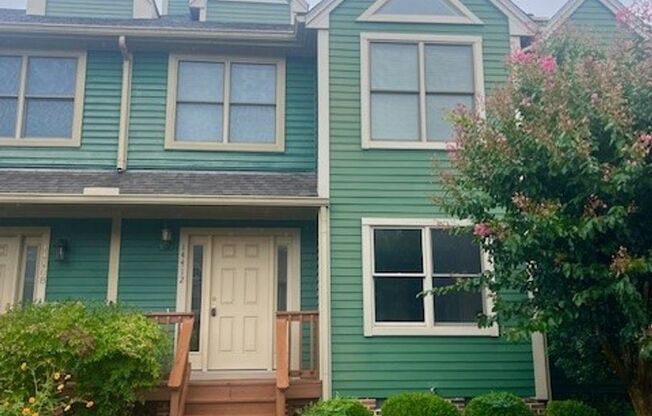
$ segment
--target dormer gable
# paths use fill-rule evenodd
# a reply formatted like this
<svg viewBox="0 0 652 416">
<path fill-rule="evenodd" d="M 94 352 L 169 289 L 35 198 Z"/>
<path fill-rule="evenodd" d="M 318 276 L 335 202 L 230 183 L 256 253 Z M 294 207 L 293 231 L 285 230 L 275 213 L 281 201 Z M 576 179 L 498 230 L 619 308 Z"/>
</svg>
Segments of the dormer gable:
<svg viewBox="0 0 652 416">
<path fill-rule="evenodd" d="M 27 0 L 26 5 L 26 15 L 58 17 L 71 17 L 114 18 L 127 19 L 131 18 L 140 19 L 155 19 L 159 17 L 160 13 L 157 4 L 155 0 L 83 0 L 83 2 L 76 0 Z"/>
<path fill-rule="evenodd" d="M 379 22 L 398 22 L 421 23 L 440 23 L 463 24 L 479 24 L 483 22 L 458 0 L 376 0 L 358 19 L 358 21 Z"/>
</svg>

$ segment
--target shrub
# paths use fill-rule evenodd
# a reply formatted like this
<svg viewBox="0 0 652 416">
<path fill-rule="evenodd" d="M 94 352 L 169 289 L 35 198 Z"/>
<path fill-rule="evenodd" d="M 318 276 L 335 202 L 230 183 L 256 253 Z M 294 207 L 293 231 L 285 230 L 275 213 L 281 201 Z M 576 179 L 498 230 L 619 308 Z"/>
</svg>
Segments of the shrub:
<svg viewBox="0 0 652 416">
<path fill-rule="evenodd" d="M 59 414 L 68 407 L 66 414 L 82 415 L 90 413 L 100 416 L 120 416 L 128 414 L 139 397 L 138 392 L 157 386 L 162 377 L 162 363 L 171 350 L 170 337 L 155 323 L 140 313 L 115 306 L 97 305 L 88 306 L 78 302 L 30 305 L 20 309 L 15 309 L 0 317 L 0 385 L 4 392 L 0 401 L 0 412 L 3 416 Z M 21 413 L 15 413 L 15 408 L 20 408 Z"/>
<path fill-rule="evenodd" d="M 459 416 L 460 413 L 455 406 L 443 399 L 433 394 L 425 393 L 403 393 L 390 398 L 382 405 L 382 416 Z"/>
<path fill-rule="evenodd" d="M 469 402 L 464 413 L 465 416 L 532 416 L 532 413 L 522 399 L 510 393 L 502 392 L 492 393 L 476 397 Z"/>
<path fill-rule="evenodd" d="M 568 400 L 566 401 L 553 401 L 548 404 L 545 414 L 547 416 L 599 416 L 599 413 L 593 408 L 579 401 Z"/>
<path fill-rule="evenodd" d="M 317 402 L 317 403 L 309 407 L 304 411 L 303 416 L 372 416 L 372 412 L 363 405 L 357 399 L 343 398 L 335 398 L 330 400 Z"/>
</svg>

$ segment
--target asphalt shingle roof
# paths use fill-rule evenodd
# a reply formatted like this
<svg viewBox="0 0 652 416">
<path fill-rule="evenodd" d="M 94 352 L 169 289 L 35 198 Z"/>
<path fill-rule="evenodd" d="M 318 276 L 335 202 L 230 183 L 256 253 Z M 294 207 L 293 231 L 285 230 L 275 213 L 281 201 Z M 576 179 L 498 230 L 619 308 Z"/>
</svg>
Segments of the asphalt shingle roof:
<svg viewBox="0 0 652 416">
<path fill-rule="evenodd" d="M 82 194 L 84 189 L 93 187 L 108 188 L 119 188 L 121 195 L 189 195 L 212 196 L 260 196 L 283 197 L 310 197 L 317 196 L 317 179 L 315 173 L 272 173 L 258 172 L 252 173 L 226 172 L 173 171 L 131 170 L 121 173 L 115 171 L 85 170 L 54 170 L 0 169 L 0 193 Z"/>
</svg>

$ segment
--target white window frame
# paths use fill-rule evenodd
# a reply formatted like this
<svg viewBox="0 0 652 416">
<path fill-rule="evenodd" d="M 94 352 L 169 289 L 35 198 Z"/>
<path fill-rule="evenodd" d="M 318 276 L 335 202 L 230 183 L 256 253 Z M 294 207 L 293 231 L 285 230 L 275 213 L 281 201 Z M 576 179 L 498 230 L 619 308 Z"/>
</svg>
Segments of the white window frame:
<svg viewBox="0 0 652 416">
<path fill-rule="evenodd" d="M 436 15 L 421 15 L 399 14 L 386 14 L 377 12 L 391 0 L 376 0 L 363 14 L 358 17 L 357 21 L 368 22 L 382 22 L 405 23 L 424 23 L 447 24 L 483 24 L 483 21 L 473 13 L 459 0 L 446 0 L 462 15 L 458 16 Z"/>
<path fill-rule="evenodd" d="M 283 152 L 285 147 L 285 92 L 286 64 L 284 58 L 266 58 L 229 56 L 185 55 L 171 54 L 169 58 L 168 73 L 167 102 L 167 116 L 165 142 L 165 148 L 172 150 L 237 151 L 266 152 Z M 223 111 L 222 142 L 199 142 L 179 141 L 175 140 L 176 128 L 176 116 L 178 73 L 179 63 L 183 61 L 217 63 L 224 64 Z M 230 104 L 230 86 L 231 64 L 276 64 L 276 137 L 274 143 L 228 143 L 229 132 Z"/>
<path fill-rule="evenodd" d="M 385 336 L 465 336 L 498 337 L 500 333 L 498 324 L 485 328 L 480 328 L 474 323 L 436 323 L 434 313 L 434 304 L 430 294 L 424 300 L 424 322 L 375 322 L 375 289 L 373 273 L 374 254 L 373 233 L 375 229 L 409 229 L 422 230 L 422 247 L 424 263 L 424 271 L 419 275 L 424 275 L 424 290 L 432 290 L 432 253 L 430 229 L 445 229 L 471 226 L 470 222 L 450 219 L 406 219 L 384 218 L 362 218 L 363 310 L 364 314 L 364 337 Z M 486 314 L 491 314 L 493 309 L 493 295 L 489 290 L 483 289 L 483 309 Z M 492 265 L 486 253 L 482 253 L 482 271 L 492 270 Z"/>
<path fill-rule="evenodd" d="M 473 55 L 475 94 L 475 101 L 476 111 L 480 116 L 484 116 L 484 99 L 485 95 L 482 36 L 413 34 L 397 33 L 377 33 L 369 32 L 360 34 L 361 62 L 361 141 L 362 149 L 426 149 L 445 150 L 448 143 L 443 141 L 433 142 L 427 140 L 427 120 L 425 59 L 424 55 L 425 45 L 442 45 L 473 46 Z M 371 43 L 391 43 L 414 44 L 418 45 L 419 53 L 419 133 L 420 140 L 412 142 L 408 141 L 372 140 L 371 133 L 371 91 L 370 72 L 371 68 L 370 55 Z"/>
<path fill-rule="evenodd" d="M 27 52 L 23 51 L 0 50 L 0 56 L 20 57 L 22 59 L 19 83 L 15 132 L 13 137 L 0 137 L 0 146 L 21 147 L 80 147 L 81 141 L 85 88 L 86 65 L 87 57 L 86 52 L 70 51 L 44 51 L 36 50 Z M 72 136 L 68 138 L 62 137 L 35 138 L 31 137 L 22 137 L 25 126 L 27 74 L 29 58 L 77 58 L 75 91 L 73 109 Z"/>
</svg>

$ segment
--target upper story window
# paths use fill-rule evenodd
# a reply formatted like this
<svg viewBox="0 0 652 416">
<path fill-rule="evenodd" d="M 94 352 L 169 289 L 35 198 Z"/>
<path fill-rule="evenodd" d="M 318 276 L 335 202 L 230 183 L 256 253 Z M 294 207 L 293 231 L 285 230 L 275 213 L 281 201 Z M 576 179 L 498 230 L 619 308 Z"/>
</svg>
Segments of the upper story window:
<svg viewBox="0 0 652 416">
<path fill-rule="evenodd" d="M 457 234 L 452 231 L 462 223 L 448 221 L 389 220 L 363 219 L 363 254 L 365 336 L 395 335 L 498 336 L 498 327 L 478 328 L 477 317 L 479 313 L 491 313 L 491 299 L 486 290 L 482 292 L 463 292 L 444 295 L 419 295 L 434 288 L 449 286 L 457 280 L 478 276 L 487 266 L 483 252 L 470 234 Z"/>
<path fill-rule="evenodd" d="M 455 107 L 461 105 L 481 111 L 484 86 L 481 38 L 464 36 L 411 35 L 403 34 L 361 34 L 361 59 L 362 148 L 444 149 L 454 135 L 448 116 Z"/>
<path fill-rule="evenodd" d="M 85 66 L 85 55 L 64 53 L 53 55 L 48 53 L 22 54 L 13 54 L 9 53 L 0 55 L 0 136 L 0 145 L 17 146 L 76 146 L 80 144 Z"/>
<path fill-rule="evenodd" d="M 166 147 L 172 149 L 262 151 L 282 151 L 284 147 L 285 66 L 282 60 L 270 59 L 185 57 L 173 56 L 170 61 L 170 71 L 168 97 L 168 123 L 166 135 Z"/>
</svg>

